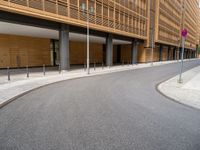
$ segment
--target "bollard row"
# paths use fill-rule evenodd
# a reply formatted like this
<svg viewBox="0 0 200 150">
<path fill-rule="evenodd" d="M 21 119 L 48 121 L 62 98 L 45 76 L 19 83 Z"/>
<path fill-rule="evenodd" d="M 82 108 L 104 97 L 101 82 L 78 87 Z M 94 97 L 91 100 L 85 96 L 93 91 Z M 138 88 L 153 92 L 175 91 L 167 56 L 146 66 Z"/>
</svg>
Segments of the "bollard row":
<svg viewBox="0 0 200 150">
<path fill-rule="evenodd" d="M 11 71 L 10 67 L 7 67 L 7 80 L 10 81 L 11 79 L 11 74 L 10 69 Z M 29 78 L 30 76 L 29 66 L 26 66 L 26 77 Z M 47 75 L 46 74 L 46 67 L 44 63 L 43 68 L 43 76 Z M 60 65 L 59 67 L 59 74 L 60 72 Z"/>
</svg>

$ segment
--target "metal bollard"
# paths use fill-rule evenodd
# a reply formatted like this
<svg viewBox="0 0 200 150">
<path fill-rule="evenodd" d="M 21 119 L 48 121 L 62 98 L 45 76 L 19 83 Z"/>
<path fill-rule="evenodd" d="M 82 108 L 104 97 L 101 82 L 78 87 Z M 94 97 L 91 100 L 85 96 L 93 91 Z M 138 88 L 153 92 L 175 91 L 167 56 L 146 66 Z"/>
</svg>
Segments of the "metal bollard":
<svg viewBox="0 0 200 150">
<path fill-rule="evenodd" d="M 96 69 L 96 63 L 94 61 L 94 72 Z"/>
<path fill-rule="evenodd" d="M 86 71 L 86 63 L 84 63 L 84 71 Z"/>
<path fill-rule="evenodd" d="M 61 65 L 59 63 L 58 68 L 59 74 L 61 74 Z"/>
<path fill-rule="evenodd" d="M 43 73 L 44 77 L 46 75 L 46 71 L 44 63 L 43 65 Z"/>
<path fill-rule="evenodd" d="M 10 81 L 10 69 L 11 68 L 7 67 L 7 71 L 8 81 Z"/>
<path fill-rule="evenodd" d="M 29 69 L 27 65 L 26 70 L 27 74 L 27 78 L 29 78 Z"/>
<path fill-rule="evenodd" d="M 104 68 L 104 63 L 102 61 L 102 71 Z"/>
</svg>

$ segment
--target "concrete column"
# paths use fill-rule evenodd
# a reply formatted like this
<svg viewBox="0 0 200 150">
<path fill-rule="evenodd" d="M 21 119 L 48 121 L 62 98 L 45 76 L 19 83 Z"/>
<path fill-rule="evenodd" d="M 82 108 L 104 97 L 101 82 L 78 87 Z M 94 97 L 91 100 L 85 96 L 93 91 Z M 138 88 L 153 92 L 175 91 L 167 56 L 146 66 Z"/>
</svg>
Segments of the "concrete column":
<svg viewBox="0 0 200 150">
<path fill-rule="evenodd" d="M 136 40 L 133 40 L 132 43 L 132 64 L 135 64 L 139 61 L 137 60 L 138 54 L 138 44 Z"/>
<path fill-rule="evenodd" d="M 162 57 L 164 57 L 162 55 L 163 47 L 164 46 L 160 45 L 159 50 L 160 56 L 159 57 L 159 61 L 162 61 Z"/>
<path fill-rule="evenodd" d="M 187 59 L 189 59 L 190 58 L 189 53 L 189 48 L 187 51 Z"/>
<path fill-rule="evenodd" d="M 184 59 L 187 59 L 187 49 L 185 49 L 184 52 Z"/>
<path fill-rule="evenodd" d="M 188 50 L 184 49 L 183 58 L 184 59 L 186 59 L 186 51 Z"/>
<path fill-rule="evenodd" d="M 112 66 L 113 64 L 113 38 L 111 34 L 108 34 L 107 38 L 106 39 L 106 65 L 108 66 Z"/>
<path fill-rule="evenodd" d="M 168 54 L 167 59 L 170 60 L 170 54 L 171 46 L 168 46 Z"/>
<path fill-rule="evenodd" d="M 62 24 L 59 32 L 59 42 L 60 58 L 60 66 L 61 68 L 59 69 L 63 70 L 67 70 L 70 69 L 69 51 L 69 26 L 64 24 Z"/>
<path fill-rule="evenodd" d="M 117 45 L 117 63 L 121 63 L 121 45 Z"/>
<path fill-rule="evenodd" d="M 51 40 L 52 44 L 53 54 L 53 66 L 56 66 L 56 57 L 57 59 L 55 48 L 55 40 Z"/>
<path fill-rule="evenodd" d="M 176 47 L 174 47 L 173 52 L 173 60 L 176 60 Z"/>
<path fill-rule="evenodd" d="M 191 50 L 189 50 L 189 58 L 192 58 L 191 54 Z"/>
</svg>

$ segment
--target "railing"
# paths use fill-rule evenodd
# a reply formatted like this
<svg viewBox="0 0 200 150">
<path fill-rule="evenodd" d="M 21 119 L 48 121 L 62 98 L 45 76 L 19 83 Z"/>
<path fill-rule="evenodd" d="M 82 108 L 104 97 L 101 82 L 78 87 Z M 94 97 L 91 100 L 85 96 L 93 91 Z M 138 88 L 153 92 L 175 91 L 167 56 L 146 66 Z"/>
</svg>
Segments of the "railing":
<svg viewBox="0 0 200 150">
<path fill-rule="evenodd" d="M 122 3 L 121 1 L 105 0 L 84 0 L 86 1 L 80 0 L 2 0 L 0 3 L 0 7 L 6 5 L 9 9 L 14 9 L 20 12 L 20 11 L 25 10 L 22 12 L 28 14 L 32 11 L 39 14 L 43 14 L 48 19 L 49 15 L 52 18 L 64 20 L 64 22 L 86 26 L 87 16 L 87 10 L 89 10 L 89 20 L 91 28 L 100 29 L 126 35 L 139 37 L 143 39 L 147 39 L 147 24 L 148 20 L 146 11 L 147 5 L 147 0 L 142 0 L 143 6 L 138 6 L 132 2 L 130 7 L 127 3 Z M 137 30 L 138 31 L 134 31 L 133 28 Z M 129 9 L 134 8 L 136 9 Z"/>
</svg>

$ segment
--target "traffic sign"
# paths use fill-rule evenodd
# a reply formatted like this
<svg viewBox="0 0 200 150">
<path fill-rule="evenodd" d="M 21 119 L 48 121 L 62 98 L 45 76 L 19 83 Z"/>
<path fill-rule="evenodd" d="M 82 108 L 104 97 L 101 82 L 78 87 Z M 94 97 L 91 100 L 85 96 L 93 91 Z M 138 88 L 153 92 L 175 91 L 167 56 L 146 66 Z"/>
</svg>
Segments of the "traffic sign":
<svg viewBox="0 0 200 150">
<path fill-rule="evenodd" d="M 183 29 L 181 32 L 182 37 L 186 38 L 184 37 L 186 37 L 188 32 L 187 29 Z"/>
</svg>

